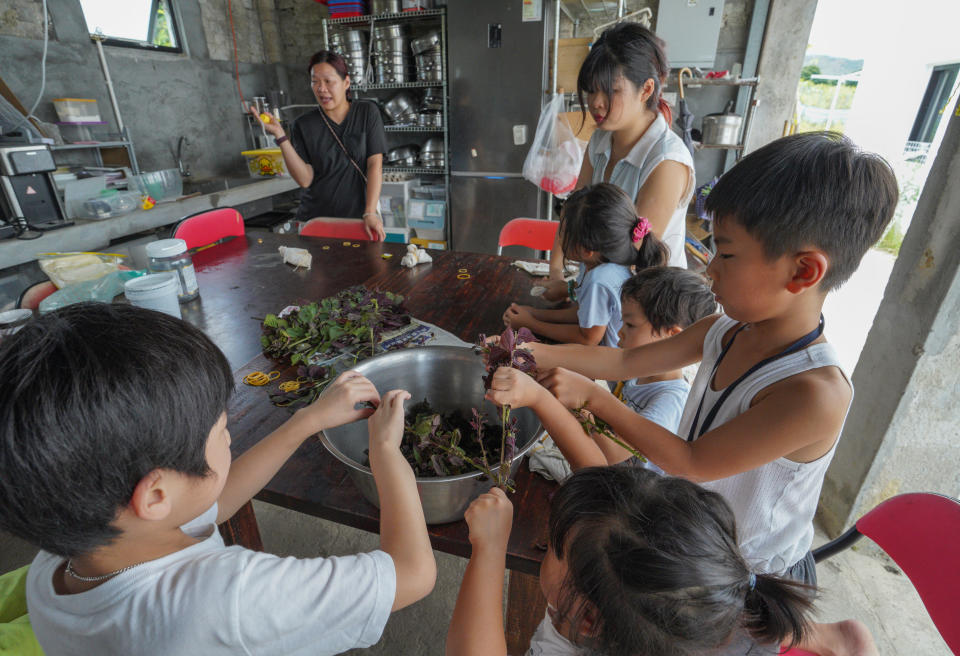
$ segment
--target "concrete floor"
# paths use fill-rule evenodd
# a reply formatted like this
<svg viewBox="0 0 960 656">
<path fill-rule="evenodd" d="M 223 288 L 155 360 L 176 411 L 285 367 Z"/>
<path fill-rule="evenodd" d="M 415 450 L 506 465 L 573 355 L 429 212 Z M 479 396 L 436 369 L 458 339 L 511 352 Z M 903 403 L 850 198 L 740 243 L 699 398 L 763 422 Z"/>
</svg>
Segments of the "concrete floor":
<svg viewBox="0 0 960 656">
<path fill-rule="evenodd" d="M 863 621 L 874 635 L 881 654 L 921 654 L 925 656 L 945 656 L 951 653 L 940 637 L 907 577 L 887 559 L 855 548 L 818 565 L 821 598 L 818 603 L 818 620 L 827 622 L 853 618 Z M 443 653 L 444 638 L 466 562 L 463 558 L 436 553 L 439 572 L 436 588 L 428 598 L 392 616 L 379 643 L 368 650 L 357 650 L 352 653 L 429 656 Z M 302 557 L 349 554 L 378 548 L 378 536 L 255 501 L 258 520 L 266 549 L 272 553 Z M 894 257 L 870 250 L 854 278 L 838 292 L 829 297 L 824 311 L 828 321 L 828 334 L 851 374 L 884 291 L 878 281 L 887 281 Z M 0 531 L 0 572 L 5 572 L 30 562 L 36 551 L 29 545 Z M 817 534 L 816 545 L 827 540 L 821 532 Z"/>
</svg>

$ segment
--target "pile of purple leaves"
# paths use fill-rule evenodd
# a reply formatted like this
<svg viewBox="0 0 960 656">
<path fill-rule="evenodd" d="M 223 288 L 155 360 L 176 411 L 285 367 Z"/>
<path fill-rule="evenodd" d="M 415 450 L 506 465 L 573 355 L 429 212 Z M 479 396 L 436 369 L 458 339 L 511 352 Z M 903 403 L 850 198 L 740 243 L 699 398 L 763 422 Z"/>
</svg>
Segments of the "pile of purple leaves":
<svg viewBox="0 0 960 656">
<path fill-rule="evenodd" d="M 297 389 L 284 392 L 280 391 L 269 395 L 271 402 L 276 406 L 289 408 L 291 412 L 301 407 L 306 407 L 315 401 L 326 386 L 331 380 L 331 371 L 326 367 L 315 365 L 302 365 L 297 368 L 297 379 L 300 383 Z"/>
<path fill-rule="evenodd" d="M 469 418 L 460 410 L 444 413 L 437 412 L 425 399 L 409 407 L 406 413 L 401 451 L 410 464 L 416 476 L 453 476 L 477 470 L 484 475 L 480 478 L 500 479 L 500 465 L 491 468 L 491 462 L 508 462 L 503 485 L 511 489 L 509 478 L 509 464 L 513 459 L 516 449 L 515 445 L 516 419 L 512 420 L 514 439 L 507 440 L 505 457 L 500 459 L 500 445 L 496 435 L 500 427 L 495 426 L 492 431 L 484 431 L 487 425 L 485 416 L 473 407 Z"/>
</svg>

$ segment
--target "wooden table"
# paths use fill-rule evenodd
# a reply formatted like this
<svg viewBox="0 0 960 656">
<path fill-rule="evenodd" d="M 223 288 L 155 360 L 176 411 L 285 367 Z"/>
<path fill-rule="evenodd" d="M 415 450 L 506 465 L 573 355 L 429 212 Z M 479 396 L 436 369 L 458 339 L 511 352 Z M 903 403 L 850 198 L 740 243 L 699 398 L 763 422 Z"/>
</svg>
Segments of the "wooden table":
<svg viewBox="0 0 960 656">
<path fill-rule="evenodd" d="M 242 385 L 241 378 L 252 370 L 268 371 L 278 367 L 260 353 L 260 318 L 290 305 L 313 301 L 355 284 L 403 294 L 407 308 L 417 318 L 434 324 L 472 343 L 480 333 L 497 334 L 503 329 L 501 315 L 511 300 L 530 299 L 531 276 L 510 266 L 511 258 L 469 253 L 431 251 L 434 261 L 411 270 L 399 266 L 405 245 L 332 240 L 254 232 L 194 255 L 201 299 L 182 307 L 184 318 L 202 328 L 223 349 L 236 372 L 238 387 L 228 411 L 234 455 L 242 453 L 288 418 L 288 411 L 270 405 L 266 389 Z M 315 437 L 306 441 L 256 498 L 260 500 L 369 531 L 378 532 L 379 512 L 355 488 L 344 465 L 334 458 Z M 507 617 L 510 652 L 523 652 L 534 628 L 543 616 L 545 606 L 536 580 L 546 544 L 549 496 L 556 485 L 529 471 L 525 462 L 516 478 L 513 531 L 508 545 L 507 567 L 512 570 Z M 471 555 L 466 523 L 462 521 L 428 528 L 433 548 L 464 557 Z M 254 548 L 260 544 L 251 505 L 222 528 L 228 539 Z M 281 245 L 307 248 L 314 257 L 311 270 L 298 270 L 282 263 L 277 249 Z M 459 269 L 466 269 L 471 277 L 462 281 L 456 277 Z M 381 258 L 384 253 L 394 254 L 388 261 Z"/>
</svg>

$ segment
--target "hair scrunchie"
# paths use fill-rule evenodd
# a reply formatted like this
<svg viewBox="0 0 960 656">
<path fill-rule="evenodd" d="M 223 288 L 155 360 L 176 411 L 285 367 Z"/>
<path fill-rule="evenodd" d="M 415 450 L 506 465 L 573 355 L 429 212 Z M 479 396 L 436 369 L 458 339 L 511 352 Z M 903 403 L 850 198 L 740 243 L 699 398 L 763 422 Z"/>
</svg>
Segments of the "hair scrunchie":
<svg viewBox="0 0 960 656">
<path fill-rule="evenodd" d="M 637 222 L 632 231 L 632 243 L 639 243 L 651 230 L 651 226 L 649 220 L 645 217 L 638 217 Z"/>
</svg>

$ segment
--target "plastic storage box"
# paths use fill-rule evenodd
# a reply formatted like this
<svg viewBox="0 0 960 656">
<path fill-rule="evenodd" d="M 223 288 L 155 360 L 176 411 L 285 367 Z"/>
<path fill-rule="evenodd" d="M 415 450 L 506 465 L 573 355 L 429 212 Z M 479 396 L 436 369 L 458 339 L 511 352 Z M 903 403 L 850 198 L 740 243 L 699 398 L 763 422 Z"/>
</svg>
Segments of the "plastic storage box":
<svg viewBox="0 0 960 656">
<path fill-rule="evenodd" d="M 120 192 L 115 189 L 104 189 L 99 195 L 84 201 L 82 207 L 82 218 L 93 219 L 97 220 L 110 218 L 131 212 L 139 207 L 141 197 L 140 193 L 133 191 Z"/>
<path fill-rule="evenodd" d="M 145 173 L 131 178 L 131 190 L 137 189 L 141 194 L 148 195 L 158 202 L 166 200 L 174 200 L 183 195 L 183 182 L 178 169 L 166 169 L 163 170 Z"/>
<path fill-rule="evenodd" d="M 254 150 L 242 151 L 242 155 L 246 158 L 249 173 L 253 177 L 267 177 L 282 176 L 286 175 L 286 170 L 280 148 L 265 148 Z"/>
<path fill-rule="evenodd" d="M 391 243 L 409 243 L 410 239 L 410 229 L 405 227 L 386 227 L 384 228 L 386 235 L 384 241 Z"/>
<path fill-rule="evenodd" d="M 101 119 L 96 100 L 92 99 L 70 98 L 60 98 L 52 100 L 60 121 L 66 123 L 100 123 Z"/>
<path fill-rule="evenodd" d="M 65 143 L 86 144 L 98 143 L 105 140 L 104 135 L 104 130 L 105 122 L 58 122 L 57 126 Z"/>
</svg>

